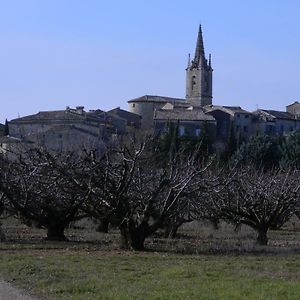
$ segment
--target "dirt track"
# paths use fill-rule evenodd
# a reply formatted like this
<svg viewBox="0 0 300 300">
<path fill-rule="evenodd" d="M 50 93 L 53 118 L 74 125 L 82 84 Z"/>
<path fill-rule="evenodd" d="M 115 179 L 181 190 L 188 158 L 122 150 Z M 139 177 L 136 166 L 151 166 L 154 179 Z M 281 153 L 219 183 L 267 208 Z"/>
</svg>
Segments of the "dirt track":
<svg viewBox="0 0 300 300">
<path fill-rule="evenodd" d="M 37 300 L 25 294 L 27 293 L 14 287 L 9 283 L 0 280 L 0 300 Z"/>
</svg>

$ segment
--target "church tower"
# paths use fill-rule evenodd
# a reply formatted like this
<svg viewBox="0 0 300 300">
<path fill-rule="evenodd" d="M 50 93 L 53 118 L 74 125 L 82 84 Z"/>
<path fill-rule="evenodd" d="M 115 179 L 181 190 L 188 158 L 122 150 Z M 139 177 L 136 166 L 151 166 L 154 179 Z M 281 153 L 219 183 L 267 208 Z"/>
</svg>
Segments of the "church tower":
<svg viewBox="0 0 300 300">
<path fill-rule="evenodd" d="M 186 98 L 189 103 L 196 106 L 204 106 L 212 104 L 212 76 L 213 70 L 211 66 L 211 55 L 209 55 L 209 62 L 205 57 L 204 45 L 203 40 L 201 24 L 199 28 L 197 43 L 194 58 L 191 62 L 190 55 L 189 56 L 188 65 L 186 71 Z"/>
</svg>

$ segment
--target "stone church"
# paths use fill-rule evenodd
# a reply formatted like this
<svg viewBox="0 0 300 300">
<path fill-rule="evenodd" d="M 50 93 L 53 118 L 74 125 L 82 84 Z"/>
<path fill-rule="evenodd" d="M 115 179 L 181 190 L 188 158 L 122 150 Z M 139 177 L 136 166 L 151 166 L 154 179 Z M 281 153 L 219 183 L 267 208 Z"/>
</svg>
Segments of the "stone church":
<svg viewBox="0 0 300 300">
<path fill-rule="evenodd" d="M 199 136 L 204 125 L 209 128 L 213 129 L 216 144 L 225 145 L 228 141 L 229 136 L 233 135 L 240 140 L 246 140 L 251 136 L 259 132 L 263 134 L 276 135 L 285 135 L 295 130 L 300 129 L 300 105 L 297 101 L 287 107 L 287 111 L 279 111 L 259 109 L 253 112 L 249 112 L 238 106 L 228 106 L 214 105 L 212 101 L 213 97 L 213 70 L 212 66 L 211 55 L 207 59 L 205 53 L 202 30 L 200 24 L 197 40 L 195 52 L 193 59 L 189 56 L 186 72 L 186 98 L 184 99 L 153 95 L 146 95 L 128 101 L 129 108 L 130 112 L 140 115 L 142 117 L 141 124 L 142 129 L 157 132 L 166 132 L 168 124 L 173 123 L 179 124 L 179 135 Z"/>
<path fill-rule="evenodd" d="M 212 126 L 216 126 L 216 121 L 214 117 L 205 113 L 204 107 L 212 104 L 212 77 L 213 71 L 211 63 L 211 54 L 208 61 L 205 55 L 204 45 L 201 25 L 200 24 L 198 35 L 195 53 L 193 60 L 189 57 L 188 64 L 186 70 L 186 98 L 184 99 L 150 95 L 145 95 L 141 97 L 127 101 L 131 112 L 142 116 L 142 129 L 149 130 L 155 129 L 164 131 L 165 122 L 180 122 L 182 135 L 185 130 L 187 134 L 198 135 L 200 131 L 201 126 L 206 123 Z"/>
</svg>

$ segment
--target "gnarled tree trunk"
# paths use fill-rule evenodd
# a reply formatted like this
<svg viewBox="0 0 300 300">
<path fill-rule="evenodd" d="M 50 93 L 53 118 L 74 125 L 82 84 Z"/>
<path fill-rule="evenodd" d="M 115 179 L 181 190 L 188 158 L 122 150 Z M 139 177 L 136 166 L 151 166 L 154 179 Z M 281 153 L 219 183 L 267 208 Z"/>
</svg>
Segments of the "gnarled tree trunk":
<svg viewBox="0 0 300 300">
<path fill-rule="evenodd" d="M 121 248 L 125 250 L 129 250 L 142 251 L 145 249 L 144 244 L 146 238 L 149 234 L 148 228 L 148 224 L 144 222 L 136 226 L 133 221 L 127 221 L 129 222 L 125 222 L 118 228 L 120 228 L 121 236 Z"/>
<path fill-rule="evenodd" d="M 0 226 L 0 242 L 4 242 L 6 239 L 5 234 L 2 228 L 1 223 Z"/>
<path fill-rule="evenodd" d="M 99 221 L 99 225 L 98 225 L 96 230 L 99 232 L 104 233 L 108 233 L 109 229 L 109 220 L 107 219 L 103 219 Z"/>
<path fill-rule="evenodd" d="M 181 223 L 169 224 L 168 224 L 165 226 L 164 237 L 167 238 L 175 239 L 177 235 L 178 230 L 180 227 L 184 222 L 179 222 Z"/>
<path fill-rule="evenodd" d="M 256 229 L 256 230 L 258 234 L 257 239 L 257 244 L 259 245 L 266 246 L 268 245 L 268 241 L 267 232 L 268 230 L 265 228 L 260 228 Z"/>
<path fill-rule="evenodd" d="M 53 223 L 55 224 L 48 224 L 50 225 L 46 226 L 47 230 L 47 237 L 46 239 L 50 241 L 63 241 L 67 240 L 67 239 L 64 233 L 66 226 L 65 224 L 57 223 L 59 224 Z"/>
</svg>

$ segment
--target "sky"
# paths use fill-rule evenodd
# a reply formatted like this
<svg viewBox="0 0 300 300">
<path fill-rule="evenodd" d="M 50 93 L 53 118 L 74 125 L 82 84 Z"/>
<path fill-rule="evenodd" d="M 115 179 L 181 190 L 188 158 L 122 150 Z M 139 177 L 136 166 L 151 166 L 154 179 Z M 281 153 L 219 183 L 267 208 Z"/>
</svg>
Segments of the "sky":
<svg viewBox="0 0 300 300">
<path fill-rule="evenodd" d="M 83 106 L 87 109 L 98 109 L 108 110 L 119 106 L 127 110 L 127 100 L 147 94 L 185 98 L 185 72 L 188 54 L 194 55 L 198 26 L 202 24 L 206 54 L 211 53 L 214 71 L 213 84 L 213 103 L 223 105 L 236 105 L 252 111 L 258 108 L 285 110 L 285 106 L 300 99 L 300 28 L 299 23 L 300 1 L 294 0 L 162 0 L 0 0 L 0 104 L 0 122 L 47 110 L 60 110 L 69 107 Z"/>
</svg>

